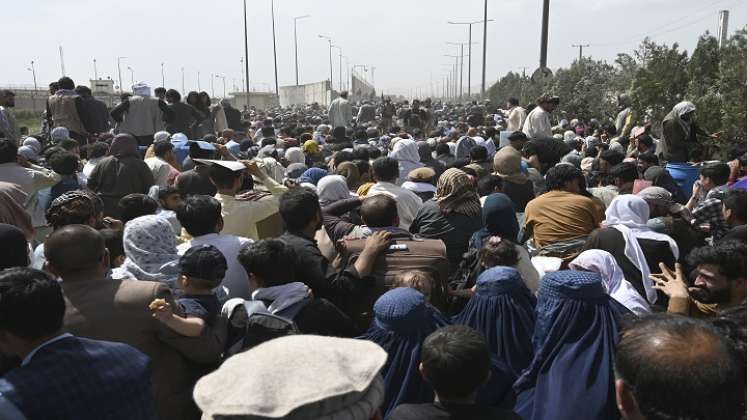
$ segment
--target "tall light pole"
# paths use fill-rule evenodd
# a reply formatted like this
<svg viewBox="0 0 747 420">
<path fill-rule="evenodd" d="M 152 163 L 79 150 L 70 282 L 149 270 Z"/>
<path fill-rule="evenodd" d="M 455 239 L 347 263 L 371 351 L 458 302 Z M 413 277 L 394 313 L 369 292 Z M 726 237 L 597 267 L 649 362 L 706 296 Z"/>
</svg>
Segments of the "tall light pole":
<svg viewBox="0 0 747 420">
<path fill-rule="evenodd" d="M 95 58 L 93 58 L 94 76 L 94 80 L 98 80 L 97 67 L 97 62 Z"/>
<path fill-rule="evenodd" d="M 542 30 L 541 33 L 541 43 L 540 68 L 547 68 L 547 59 L 548 37 L 549 15 L 549 0 L 543 0 Z"/>
<path fill-rule="evenodd" d="M 186 98 L 185 83 L 185 78 L 184 67 L 181 67 L 181 84 L 182 92 L 181 92 Z"/>
<path fill-rule="evenodd" d="M 197 71 L 197 88 L 198 92 L 201 91 L 201 76 L 200 71 Z"/>
<path fill-rule="evenodd" d="M 341 92 L 343 90 L 343 86 L 342 67 L 343 69 L 342 60 L 342 48 L 338 46 L 334 45 L 331 46 L 339 50 L 339 87 Z"/>
<path fill-rule="evenodd" d="M 274 0 L 271 0 L 271 6 L 272 28 L 273 49 L 274 65 L 275 86 L 276 98 L 279 104 L 279 96 L 278 73 L 277 63 L 276 40 L 275 29 L 274 6 Z"/>
<path fill-rule="evenodd" d="M 134 69 L 130 66 L 129 66 L 126 68 L 130 71 L 131 75 L 131 86 L 134 86 Z"/>
<path fill-rule="evenodd" d="M 118 80 L 119 78 L 119 90 L 121 94 L 123 91 L 122 81 L 121 68 L 121 60 L 123 59 L 127 59 L 127 57 L 122 56 L 117 57 L 117 58 Z"/>
<path fill-rule="evenodd" d="M 453 99 L 457 99 L 457 95 L 458 90 L 457 85 L 457 78 L 459 63 L 460 56 L 456 55 L 443 55 L 446 57 L 455 58 L 455 64 L 453 65 L 452 78 L 452 84 L 451 95 Z"/>
<path fill-rule="evenodd" d="M 161 72 L 162 82 L 161 86 L 165 88 L 165 77 L 164 68 L 164 64 L 162 61 L 161 66 Z"/>
<path fill-rule="evenodd" d="M 294 17 L 294 42 L 295 62 L 295 66 L 296 86 L 299 86 L 299 75 L 298 54 L 298 48 L 297 25 L 298 20 L 310 17 L 310 15 L 304 15 L 300 16 Z"/>
<path fill-rule="evenodd" d="M 459 43 L 447 42 L 447 44 L 454 45 L 458 45 L 460 48 L 460 52 L 459 57 L 461 58 L 459 66 L 459 96 L 460 100 L 463 99 L 463 84 L 464 62 L 464 45 L 467 43 Z"/>
<path fill-rule="evenodd" d="M 330 76 L 330 89 L 333 90 L 333 76 L 332 55 L 332 39 L 329 37 L 322 35 L 318 35 L 318 37 L 327 40 L 329 44 L 329 54 Z"/>
<path fill-rule="evenodd" d="M 483 23 L 482 19 L 477 21 L 463 22 L 454 22 L 450 21 L 447 23 L 454 25 L 468 25 L 468 46 L 468 75 L 467 96 L 470 97 L 471 95 L 471 75 L 472 39 L 472 25 L 479 23 Z M 494 21 L 490 19 L 486 21 Z"/>
<path fill-rule="evenodd" d="M 486 82 L 486 63 L 487 41 L 487 27 L 488 17 L 487 19 L 488 11 L 488 0 L 484 0 L 484 5 L 483 28 L 483 46 L 482 69 L 481 97 L 485 98 Z"/>
<path fill-rule="evenodd" d="M 242 89 L 246 89 L 246 85 L 245 78 L 244 67 L 243 63 L 244 59 L 243 56 L 241 59 L 240 57 L 242 80 Z M 248 91 L 246 90 L 245 91 L 248 95 Z"/>
<path fill-rule="evenodd" d="M 215 96 L 214 89 L 214 81 L 215 75 L 213 74 L 210 75 L 211 87 L 211 98 Z"/>
<path fill-rule="evenodd" d="M 36 110 L 36 95 L 38 87 L 37 88 L 37 83 L 35 69 L 34 60 L 30 61 L 31 67 L 27 69 L 27 70 L 31 71 L 33 79 L 34 87 L 34 91 L 32 95 L 32 107 L 35 112 Z"/>
<path fill-rule="evenodd" d="M 249 72 L 248 47 L 248 37 L 246 4 L 246 0 L 243 1 L 244 23 L 244 31 L 245 51 L 245 55 L 243 59 L 243 65 L 245 73 L 245 83 L 246 105 L 248 108 L 249 104 L 249 93 L 250 89 Z"/>
<path fill-rule="evenodd" d="M 579 55 L 578 60 L 579 64 L 582 60 L 583 58 L 583 49 L 584 47 L 588 47 L 591 45 L 587 44 L 575 44 L 571 46 L 574 48 L 578 48 L 579 50 Z"/>
<path fill-rule="evenodd" d="M 222 79 L 223 85 L 223 98 L 227 97 L 226 96 L 226 76 L 216 75 L 214 76 L 217 78 Z"/>
</svg>

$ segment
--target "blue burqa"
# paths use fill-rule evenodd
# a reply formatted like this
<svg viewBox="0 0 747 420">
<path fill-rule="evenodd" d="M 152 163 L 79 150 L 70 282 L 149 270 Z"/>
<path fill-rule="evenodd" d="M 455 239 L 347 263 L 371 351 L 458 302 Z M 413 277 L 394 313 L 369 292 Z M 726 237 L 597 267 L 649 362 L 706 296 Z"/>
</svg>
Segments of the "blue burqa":
<svg viewBox="0 0 747 420">
<path fill-rule="evenodd" d="M 613 368 L 614 354 L 620 331 L 620 319 L 623 313 L 605 292 L 598 273 L 574 271 L 560 271 L 548 274 L 543 278 L 538 292 L 537 315 L 535 330 L 533 335 L 534 359 L 514 385 L 514 390 L 517 395 L 514 410 L 525 420 L 582 420 L 615 419 L 619 418 L 615 397 Z"/>
<path fill-rule="evenodd" d="M 531 338 L 535 327 L 535 308 L 536 300 L 524 283 L 518 271 L 513 268 L 498 266 L 487 270 L 478 277 L 475 293 L 463 310 L 453 318 L 453 323 L 468 326 L 478 331 L 484 336 L 493 356 L 507 365 L 510 370 L 517 378 L 532 360 L 533 351 Z"/>
</svg>

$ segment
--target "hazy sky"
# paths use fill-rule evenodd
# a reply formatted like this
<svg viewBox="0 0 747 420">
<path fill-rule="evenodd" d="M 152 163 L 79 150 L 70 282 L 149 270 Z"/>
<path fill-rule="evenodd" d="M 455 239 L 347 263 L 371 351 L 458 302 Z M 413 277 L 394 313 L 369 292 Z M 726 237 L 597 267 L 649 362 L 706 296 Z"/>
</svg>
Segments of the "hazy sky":
<svg viewBox="0 0 747 420">
<path fill-rule="evenodd" d="M 200 88 L 211 93 L 210 74 L 226 75 L 227 91 L 235 84 L 241 86 L 244 45 L 241 0 L 127 0 L 123 1 L 57 0 L 3 0 L 3 61 L 0 67 L 0 85 L 31 84 L 30 60 L 34 60 L 40 87 L 61 76 L 58 46 L 63 45 L 66 74 L 81 84 L 94 75 L 93 58 L 97 59 L 99 77 L 117 79 L 116 56 L 127 56 L 122 62 L 122 80 L 129 87 L 132 67 L 136 81 L 144 80 L 155 86 L 161 84 L 161 62 L 165 63 L 166 86 L 181 90 L 181 67 L 185 69 L 186 90 L 197 89 L 197 71 L 201 74 Z M 317 34 L 329 35 L 351 64 L 374 66 L 376 87 L 390 93 L 405 93 L 417 87 L 430 94 L 432 82 L 437 90 L 454 60 L 443 55 L 456 55 L 459 48 L 445 43 L 467 41 L 467 26 L 447 25 L 447 21 L 481 20 L 484 0 L 275 0 L 275 10 L 279 85 L 294 84 L 293 16 L 312 15 L 298 22 L 300 83 L 309 83 L 329 78 L 328 43 Z M 631 52 L 647 34 L 658 42 L 677 42 L 690 52 L 701 33 L 717 29 L 717 11 L 730 9 L 730 33 L 747 25 L 747 0 L 551 0 L 548 64 L 552 69 L 569 64 L 579 53 L 570 44 L 592 44 L 583 55 L 612 60 L 618 52 Z M 542 0 L 489 0 L 488 44 L 487 77 L 489 82 L 510 70 L 532 72 L 538 65 Z M 248 0 L 250 82 L 255 89 L 274 89 L 272 35 L 269 0 Z M 482 56 L 482 24 L 473 25 L 473 63 L 472 86 L 480 85 Z M 223 79 L 214 79 L 215 95 L 223 95 Z M 338 52 L 334 50 L 334 84 L 338 84 Z"/>
</svg>

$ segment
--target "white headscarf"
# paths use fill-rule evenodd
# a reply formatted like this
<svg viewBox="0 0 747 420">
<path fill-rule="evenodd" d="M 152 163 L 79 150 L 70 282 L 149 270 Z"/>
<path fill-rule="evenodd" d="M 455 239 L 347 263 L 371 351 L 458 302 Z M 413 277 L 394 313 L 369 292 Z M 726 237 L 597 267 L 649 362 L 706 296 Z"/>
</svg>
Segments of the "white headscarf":
<svg viewBox="0 0 747 420">
<path fill-rule="evenodd" d="M 346 179 L 340 175 L 327 175 L 319 180 L 316 187 L 317 193 L 319 197 L 319 203 L 323 206 L 339 200 L 350 198 L 351 194 L 348 188 Z"/>
<path fill-rule="evenodd" d="M 159 131 L 154 134 L 154 142 L 166 141 L 170 139 L 171 138 L 171 134 L 169 132 L 165 131 Z M 176 134 L 180 134 L 182 133 L 178 133 Z"/>
<path fill-rule="evenodd" d="M 612 255 L 607 251 L 595 249 L 591 249 L 580 253 L 569 265 L 569 269 L 580 271 L 588 271 L 597 273 L 601 276 L 603 285 L 610 296 L 637 315 L 644 315 L 651 312 L 649 304 L 625 278 L 621 269 Z"/>
<path fill-rule="evenodd" d="M 302 149 L 298 147 L 289 147 L 285 152 L 285 158 L 290 164 L 297 163 L 305 163 L 305 156 Z"/>
<path fill-rule="evenodd" d="M 400 139 L 396 141 L 396 142 L 391 153 L 388 156 L 399 161 L 406 161 L 416 163 L 420 163 L 420 156 L 418 150 L 417 145 L 415 141 L 411 139 Z"/>
<path fill-rule="evenodd" d="M 677 122 L 681 125 L 687 136 L 689 136 L 690 132 L 690 123 L 681 118 L 688 113 L 696 110 L 695 106 L 692 102 L 684 101 L 677 104 L 673 108 L 673 113 L 677 118 Z"/>
<path fill-rule="evenodd" d="M 667 235 L 653 232 L 647 225 L 650 209 L 645 200 L 634 195 L 625 194 L 619 196 L 612 201 L 606 211 L 606 219 L 602 226 L 614 228 L 621 233 L 625 242 L 624 254 L 641 273 L 643 285 L 645 289 L 648 302 L 655 303 L 657 296 L 650 275 L 650 270 L 643 251 L 637 239 L 646 239 L 667 242 L 675 259 L 679 258 L 679 250 L 675 241 Z"/>
<path fill-rule="evenodd" d="M 150 281 L 159 281 L 167 284 L 173 288 L 180 271 L 178 266 L 179 256 L 177 252 L 175 235 L 169 222 L 164 218 L 154 215 L 146 215 L 134 219 L 126 223 L 123 235 L 124 250 L 126 258 L 122 266 L 113 271 L 112 278 L 116 279 L 129 278 Z"/>
<path fill-rule="evenodd" d="M 132 86 L 133 94 L 139 96 L 146 97 L 150 97 L 151 95 L 151 90 L 149 86 L 145 83 L 142 82 L 135 84 Z"/>
</svg>

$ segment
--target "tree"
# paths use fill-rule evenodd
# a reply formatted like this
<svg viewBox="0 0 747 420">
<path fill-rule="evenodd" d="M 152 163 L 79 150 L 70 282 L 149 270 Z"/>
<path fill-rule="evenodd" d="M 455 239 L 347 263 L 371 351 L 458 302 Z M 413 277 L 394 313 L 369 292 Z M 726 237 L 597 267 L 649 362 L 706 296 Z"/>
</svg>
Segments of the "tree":
<svg viewBox="0 0 747 420">
<path fill-rule="evenodd" d="M 696 105 L 696 115 L 700 126 L 709 132 L 716 132 L 720 130 L 721 124 L 722 99 L 719 91 L 720 77 L 719 73 L 720 53 L 717 39 L 707 32 L 701 36 L 688 64 L 689 82 L 685 97 Z"/>
<path fill-rule="evenodd" d="M 598 118 L 606 120 L 615 114 L 615 92 L 610 83 L 615 73 L 615 68 L 603 61 L 597 61 L 586 58 L 581 60 L 577 60 L 567 69 L 559 69 L 554 78 L 552 92 L 561 98 L 560 112 L 568 119 L 575 118 L 585 119 Z"/>
<path fill-rule="evenodd" d="M 636 109 L 649 113 L 655 120 L 660 121 L 669 113 L 674 105 L 682 100 L 688 84 L 688 59 L 686 51 L 680 52 L 676 43 L 670 47 L 664 44 L 660 45 L 646 38 L 634 54 L 637 60 L 641 63 L 632 83 L 632 90 L 633 104 Z"/>
<path fill-rule="evenodd" d="M 722 105 L 722 129 L 726 138 L 744 141 L 747 130 L 747 84 L 744 79 L 747 74 L 747 27 L 734 34 L 722 49 L 719 70 Z"/>
</svg>

